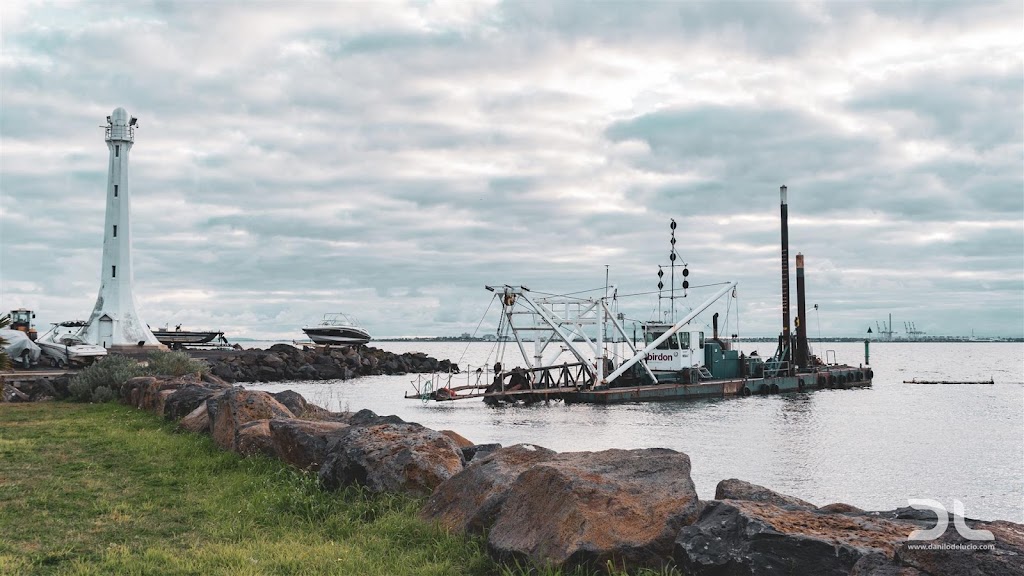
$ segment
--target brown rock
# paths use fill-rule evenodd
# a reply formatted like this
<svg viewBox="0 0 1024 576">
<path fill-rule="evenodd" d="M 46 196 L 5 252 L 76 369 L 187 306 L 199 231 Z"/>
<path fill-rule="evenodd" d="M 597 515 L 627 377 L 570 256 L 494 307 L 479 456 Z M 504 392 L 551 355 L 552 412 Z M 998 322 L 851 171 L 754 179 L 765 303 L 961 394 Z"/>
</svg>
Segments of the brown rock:
<svg viewBox="0 0 1024 576">
<path fill-rule="evenodd" d="M 770 503 L 779 506 L 793 506 L 801 508 L 816 508 L 813 504 L 798 498 L 781 494 L 764 487 L 736 479 L 727 479 L 719 482 L 716 491 L 715 500 L 722 500 L 728 499 Z"/>
<path fill-rule="evenodd" d="M 237 443 L 237 452 L 245 456 L 262 455 L 273 458 L 276 457 L 276 451 L 272 439 L 269 424 L 270 420 L 255 420 L 242 425 L 238 428 Z"/>
<path fill-rule="evenodd" d="M 466 448 L 474 445 L 474 443 L 457 433 L 451 430 L 441 430 L 440 433 L 452 439 L 456 444 L 460 448 Z"/>
<path fill-rule="evenodd" d="M 4 382 L 2 390 L 2 398 L 3 402 L 26 402 L 30 401 L 30 396 L 14 386 Z"/>
<path fill-rule="evenodd" d="M 270 432 L 275 451 L 278 456 L 282 461 L 304 470 L 318 470 L 326 457 L 326 447 L 329 436 L 348 427 L 346 423 L 326 421 L 314 421 L 295 419 L 274 419 L 269 422 Z"/>
<path fill-rule="evenodd" d="M 223 379 L 209 372 L 201 374 L 201 381 L 209 387 L 212 388 L 230 388 L 233 386 Z"/>
<path fill-rule="evenodd" d="M 348 484 L 359 484 L 376 493 L 388 492 L 424 496 L 429 495 L 439 484 L 461 471 L 464 462 L 461 451 L 453 440 L 438 432 L 413 423 L 384 423 L 367 426 L 350 426 L 332 436 L 327 446 L 327 456 L 319 472 L 320 483 L 327 489 L 336 489 Z"/>
<path fill-rule="evenodd" d="M 899 566 L 883 554 L 876 553 L 874 554 L 868 554 L 859 559 L 850 571 L 849 576 L 929 576 L 914 568 Z"/>
<path fill-rule="evenodd" d="M 169 397 L 176 392 L 176 389 L 164 389 L 160 390 L 155 400 L 155 405 L 153 408 L 154 413 L 159 416 L 163 416 L 166 402 Z"/>
<path fill-rule="evenodd" d="M 272 394 L 273 397 L 284 405 L 298 418 L 302 418 L 310 420 L 319 419 L 323 419 L 331 413 L 323 408 L 314 404 L 310 403 L 300 394 L 291 390 L 284 391 Z"/>
<path fill-rule="evenodd" d="M 995 539 L 991 541 L 971 541 L 960 536 L 951 517 L 947 528 L 941 537 L 933 541 L 904 542 L 896 554 L 898 565 L 911 567 L 930 574 L 949 576 L 1020 576 L 1024 575 L 1024 525 L 1001 520 L 988 522 L 965 519 L 966 524 L 970 529 L 990 531 Z"/>
<path fill-rule="evenodd" d="M 129 378 L 120 388 L 120 396 L 123 402 L 131 406 L 139 407 L 141 405 L 143 389 L 148 386 L 157 382 L 156 377 L 146 376 Z"/>
<path fill-rule="evenodd" d="M 498 450 L 472 462 L 469 466 L 437 487 L 420 514 L 425 520 L 438 523 L 449 531 L 461 533 L 481 534 L 491 527 L 518 476 L 534 464 L 552 458 L 557 452 L 532 445 L 519 444 Z"/>
<path fill-rule="evenodd" d="M 194 385 L 190 384 L 174 391 L 164 402 L 163 416 L 169 420 L 178 420 L 184 417 L 201 405 L 205 405 L 206 401 L 224 392 L 223 388 L 211 388 L 204 385 Z"/>
<path fill-rule="evenodd" d="M 697 519 L 699 503 L 690 474 L 690 463 L 687 455 L 667 449 L 615 450 L 558 454 L 534 465 L 518 476 L 489 533 L 488 548 L 491 554 L 501 560 L 527 560 L 535 564 L 564 568 L 579 566 L 590 568 L 603 567 L 609 562 L 616 566 L 661 568 L 670 560 L 674 538 L 680 529 Z"/>
<path fill-rule="evenodd" d="M 725 500 L 708 503 L 698 522 L 681 530 L 676 541 L 675 556 L 677 564 L 688 575 L 748 574 L 769 575 L 796 574 L 847 575 L 862 558 L 872 555 L 880 555 L 891 561 L 896 551 L 919 526 L 909 521 L 890 520 L 876 517 L 823 513 L 786 504 L 782 506 L 760 501 Z"/>
<path fill-rule="evenodd" d="M 177 427 L 178 431 L 185 431 L 197 433 L 210 433 L 210 421 L 206 403 L 205 402 L 180 420 Z"/>
<path fill-rule="evenodd" d="M 206 404 L 210 419 L 210 429 L 214 440 L 222 449 L 238 451 L 238 432 L 242 425 L 255 420 L 267 420 L 275 418 L 293 418 L 293 414 L 267 392 L 246 390 L 241 388 L 227 389 L 221 396 L 207 400 Z"/>
<path fill-rule="evenodd" d="M 838 513 L 842 514 L 847 513 L 864 513 L 865 511 L 852 505 L 841 503 L 834 503 L 816 508 L 817 512 L 834 513 Z"/>
</svg>

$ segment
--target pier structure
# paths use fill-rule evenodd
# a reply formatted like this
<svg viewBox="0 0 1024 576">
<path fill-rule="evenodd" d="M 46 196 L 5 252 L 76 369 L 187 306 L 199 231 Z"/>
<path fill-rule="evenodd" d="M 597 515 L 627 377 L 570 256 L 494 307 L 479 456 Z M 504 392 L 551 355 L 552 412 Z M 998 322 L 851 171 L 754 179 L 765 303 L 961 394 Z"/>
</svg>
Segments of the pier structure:
<svg viewBox="0 0 1024 576">
<path fill-rule="evenodd" d="M 129 158 L 134 141 L 134 131 L 137 126 L 137 119 L 129 115 L 124 108 L 118 107 L 106 118 L 105 139 L 109 152 L 105 219 L 99 293 L 92 313 L 79 335 L 84 341 L 111 349 L 165 349 L 138 315 L 133 295 L 133 276 L 131 248 Z"/>
</svg>

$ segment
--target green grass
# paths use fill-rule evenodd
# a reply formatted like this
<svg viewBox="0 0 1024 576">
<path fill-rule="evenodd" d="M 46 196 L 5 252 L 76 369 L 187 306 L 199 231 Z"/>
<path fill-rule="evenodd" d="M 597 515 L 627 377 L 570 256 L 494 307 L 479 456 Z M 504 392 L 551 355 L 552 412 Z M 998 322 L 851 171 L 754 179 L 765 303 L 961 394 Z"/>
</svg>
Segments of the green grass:
<svg viewBox="0 0 1024 576">
<path fill-rule="evenodd" d="M 206 436 L 172 433 L 171 426 L 149 414 L 115 404 L 38 403 L 0 406 L 0 574 L 489 574 L 501 571 L 486 557 L 481 541 L 449 535 L 415 518 L 422 501 L 396 496 L 372 496 L 355 489 L 334 493 L 321 492 L 313 475 L 299 473 L 279 462 L 261 458 L 244 459 L 216 448 Z"/>
<path fill-rule="evenodd" d="M 586 572 L 497 565 L 486 556 L 484 540 L 448 534 L 416 517 L 424 501 L 396 495 L 372 495 L 355 488 L 333 493 L 321 491 L 315 475 L 301 473 L 276 460 L 244 457 L 218 449 L 208 436 L 173 433 L 173 425 L 145 412 L 121 405 L 48 402 L 29 404 L 0 404 L 0 574 L 251 575 L 274 574 L 418 575 L 585 576 Z M 642 571 L 637 574 L 678 575 L 669 568 L 661 572 Z"/>
</svg>

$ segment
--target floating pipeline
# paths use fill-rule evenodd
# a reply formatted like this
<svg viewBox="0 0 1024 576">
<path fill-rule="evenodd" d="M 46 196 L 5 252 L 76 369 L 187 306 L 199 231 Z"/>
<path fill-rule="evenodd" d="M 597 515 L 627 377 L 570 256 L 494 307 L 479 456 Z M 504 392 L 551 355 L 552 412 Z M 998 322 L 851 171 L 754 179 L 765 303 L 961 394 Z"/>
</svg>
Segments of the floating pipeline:
<svg viewBox="0 0 1024 576">
<path fill-rule="evenodd" d="M 458 366 L 448 360 L 439 360 L 422 353 L 409 353 L 397 354 L 368 346 L 352 347 L 305 347 L 300 349 L 288 344 L 276 344 L 268 349 L 230 350 L 189 350 L 189 356 L 207 361 L 213 374 L 229 382 L 269 382 L 303 380 L 345 380 L 361 376 L 378 375 L 396 375 L 412 373 L 459 372 Z"/>
</svg>

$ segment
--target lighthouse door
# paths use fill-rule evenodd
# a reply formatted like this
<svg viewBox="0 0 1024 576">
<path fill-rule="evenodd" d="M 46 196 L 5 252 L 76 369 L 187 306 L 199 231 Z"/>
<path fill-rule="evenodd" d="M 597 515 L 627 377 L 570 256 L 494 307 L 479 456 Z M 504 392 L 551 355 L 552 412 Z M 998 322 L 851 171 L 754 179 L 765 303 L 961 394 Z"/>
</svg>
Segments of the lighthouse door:
<svg viewBox="0 0 1024 576">
<path fill-rule="evenodd" d="M 108 348 L 108 341 L 112 344 L 113 328 L 113 323 L 111 318 L 106 315 L 99 320 L 99 332 L 101 345 Z"/>
</svg>

